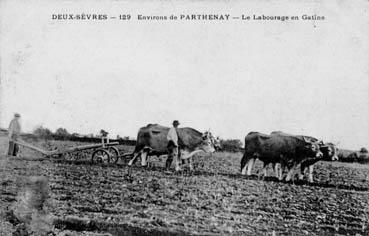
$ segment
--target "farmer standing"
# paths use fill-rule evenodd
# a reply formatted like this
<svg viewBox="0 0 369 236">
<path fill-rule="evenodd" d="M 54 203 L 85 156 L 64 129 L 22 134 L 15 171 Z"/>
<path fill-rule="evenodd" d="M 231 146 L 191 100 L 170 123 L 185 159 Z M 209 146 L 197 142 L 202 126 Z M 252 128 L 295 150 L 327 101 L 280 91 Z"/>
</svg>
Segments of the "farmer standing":
<svg viewBox="0 0 369 236">
<path fill-rule="evenodd" d="M 9 145 L 8 151 L 8 155 L 13 156 L 17 156 L 19 149 L 19 145 L 14 142 L 17 141 L 19 136 L 21 132 L 21 127 L 19 119 L 20 119 L 20 114 L 16 113 L 15 112 L 14 117 L 11 121 L 8 129 Z"/>
<path fill-rule="evenodd" d="M 177 129 L 179 125 L 180 124 L 178 120 L 174 120 L 173 123 L 173 127 L 171 127 L 167 135 L 168 145 L 167 143 L 168 153 L 168 157 L 166 163 L 166 168 L 169 169 L 171 164 L 174 158 L 175 165 L 175 169 L 176 171 L 180 170 L 178 156 L 178 136 Z"/>
</svg>

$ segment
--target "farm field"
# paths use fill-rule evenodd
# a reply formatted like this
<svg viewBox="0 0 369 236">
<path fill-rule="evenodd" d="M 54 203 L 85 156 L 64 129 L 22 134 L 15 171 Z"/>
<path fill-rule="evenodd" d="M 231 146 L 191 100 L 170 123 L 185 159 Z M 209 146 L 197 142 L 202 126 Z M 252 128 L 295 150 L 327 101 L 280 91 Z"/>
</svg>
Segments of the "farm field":
<svg viewBox="0 0 369 236">
<path fill-rule="evenodd" d="M 105 232 L 114 235 L 369 235 L 369 165 L 322 162 L 316 163 L 314 184 L 298 181 L 294 183 L 279 182 L 274 178 L 258 179 L 257 172 L 262 165 L 258 161 L 252 177 L 240 176 L 239 164 L 242 154 L 238 153 L 217 153 L 212 156 L 195 157 L 194 166 L 196 171 L 190 172 L 186 170 L 179 173 L 164 170 L 165 158 L 150 158 L 151 165 L 147 169 L 136 166 L 129 168 L 123 161 L 116 165 L 92 165 L 87 162 L 78 163 L 60 160 L 37 160 L 40 156 L 36 153 L 24 150 L 21 154 L 28 159 L 6 157 L 3 153 L 6 149 L 6 139 L 1 137 L 0 144 L 1 151 L 0 162 L 0 210 L 6 212 L 10 206 L 16 204 L 18 192 L 23 188 L 26 177 L 42 175 L 48 177 L 50 189 L 49 211 L 53 219 L 56 234 L 68 231 L 72 235 L 88 235 L 92 233 Z M 65 141 L 54 141 L 47 144 L 37 143 L 41 147 L 48 147 L 78 144 Z M 4 214 L 0 214 L 0 223 L 7 220 Z M 121 147 L 121 151 L 128 151 L 133 147 Z"/>
</svg>

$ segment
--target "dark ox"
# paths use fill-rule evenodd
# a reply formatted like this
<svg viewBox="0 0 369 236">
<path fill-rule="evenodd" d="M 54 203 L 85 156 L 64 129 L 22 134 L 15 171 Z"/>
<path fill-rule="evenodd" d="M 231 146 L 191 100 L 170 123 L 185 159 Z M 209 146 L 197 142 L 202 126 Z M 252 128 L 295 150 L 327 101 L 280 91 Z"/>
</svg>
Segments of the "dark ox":
<svg viewBox="0 0 369 236">
<path fill-rule="evenodd" d="M 313 182 L 313 178 L 314 164 L 319 161 L 336 161 L 339 159 L 337 155 L 338 151 L 338 149 L 336 145 L 332 143 L 326 143 L 324 144 L 320 144 L 320 149 L 323 155 L 322 158 L 315 158 L 309 159 L 301 163 L 300 174 L 300 179 L 303 179 L 306 174 L 307 172 L 308 174 L 308 180 L 309 182 Z"/>
<path fill-rule="evenodd" d="M 322 154 L 317 143 L 309 140 L 304 137 L 298 137 L 287 135 L 275 135 L 277 134 L 268 135 L 256 132 L 250 132 L 245 138 L 245 148 L 244 155 L 241 161 L 241 170 L 242 174 L 246 174 L 246 166 L 247 168 L 247 175 L 251 175 L 251 170 L 256 158 L 264 162 L 264 174 L 267 166 L 271 163 L 276 167 L 276 163 L 280 163 L 282 167 L 277 175 L 280 180 L 282 179 L 282 170 L 286 168 L 289 170 L 285 181 L 290 181 L 292 177 L 293 171 L 296 166 L 306 160 L 315 158 L 322 157 Z"/>
<path fill-rule="evenodd" d="M 146 167 L 147 163 L 147 157 L 154 155 L 159 156 L 168 154 L 167 143 L 168 145 L 167 135 L 170 128 L 155 124 L 150 124 L 145 127 L 142 127 L 139 131 L 137 137 L 137 141 L 133 156 L 133 157 L 128 164 L 130 167 L 140 155 L 141 159 L 141 165 Z M 192 156 L 199 152 L 212 153 L 215 151 L 213 142 L 212 141 L 213 139 L 209 131 L 204 133 L 204 134 L 192 128 L 185 127 L 187 128 L 177 128 L 178 139 L 179 137 L 178 143 L 180 151 L 180 160 L 189 160 L 190 169 L 192 169 Z"/>
<path fill-rule="evenodd" d="M 288 136 L 292 136 L 298 138 L 302 140 L 304 139 L 318 144 L 319 146 L 319 150 L 321 151 L 322 155 L 323 156 L 317 157 L 310 158 L 312 157 L 310 157 L 305 160 L 301 162 L 299 178 L 303 179 L 307 172 L 308 176 L 308 180 L 309 182 L 313 182 L 313 176 L 314 164 L 319 161 L 334 161 L 338 160 L 338 150 L 337 146 L 332 143 L 325 143 L 313 137 L 300 135 L 293 135 L 289 134 L 279 131 L 275 131 L 271 133 L 271 135 Z"/>
</svg>

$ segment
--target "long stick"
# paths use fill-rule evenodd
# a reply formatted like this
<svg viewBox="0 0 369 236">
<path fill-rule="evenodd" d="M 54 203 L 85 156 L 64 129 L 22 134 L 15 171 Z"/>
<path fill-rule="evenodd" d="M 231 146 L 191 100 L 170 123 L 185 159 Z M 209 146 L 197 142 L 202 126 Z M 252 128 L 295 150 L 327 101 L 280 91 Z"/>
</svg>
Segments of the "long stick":
<svg viewBox="0 0 369 236">
<path fill-rule="evenodd" d="M 44 150 L 34 146 L 25 142 L 21 141 L 14 141 L 14 143 L 15 143 L 22 146 L 26 147 L 39 152 L 43 154 L 49 156 L 47 155 L 51 155 L 51 152 L 49 151 Z"/>
<path fill-rule="evenodd" d="M 25 142 L 19 140 L 14 142 L 20 145 L 31 149 L 39 152 L 47 156 L 55 155 L 72 152 L 85 150 L 90 149 L 99 148 L 103 146 L 102 144 L 95 144 L 83 145 L 74 147 L 66 148 L 63 150 L 46 151 Z M 119 145 L 119 142 L 114 142 L 110 143 L 104 145 L 106 146 L 110 146 Z"/>
<path fill-rule="evenodd" d="M 59 154 L 72 152 L 85 150 L 89 149 L 100 148 L 104 146 L 101 144 L 90 144 L 88 145 L 84 145 L 72 147 L 66 148 L 62 150 L 60 150 L 52 151 L 51 154 L 54 155 Z M 112 143 L 105 144 L 105 146 L 112 146 L 120 144 L 117 142 L 112 142 Z"/>
</svg>

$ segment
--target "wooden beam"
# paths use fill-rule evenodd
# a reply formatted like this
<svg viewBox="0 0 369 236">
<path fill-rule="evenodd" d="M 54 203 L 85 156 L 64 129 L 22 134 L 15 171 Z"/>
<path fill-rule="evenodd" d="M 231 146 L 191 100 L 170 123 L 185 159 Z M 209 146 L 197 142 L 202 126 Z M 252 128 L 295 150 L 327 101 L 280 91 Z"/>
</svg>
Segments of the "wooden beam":
<svg viewBox="0 0 369 236">
<path fill-rule="evenodd" d="M 99 143 L 100 144 L 93 144 L 83 145 L 61 149 L 59 151 L 59 149 L 51 151 L 47 151 L 20 140 L 14 142 L 18 144 L 18 145 L 23 146 L 28 148 L 39 152 L 47 156 L 56 155 L 73 152 L 86 150 L 91 149 L 102 148 L 103 146 L 103 144 Z M 104 145 L 107 146 L 107 147 L 112 146 L 119 145 L 119 142 L 114 142 L 110 143 Z"/>
<path fill-rule="evenodd" d="M 44 150 L 40 148 L 34 146 L 30 144 L 23 141 L 17 140 L 19 141 L 15 141 L 15 143 L 21 146 L 27 147 L 28 148 L 39 152 L 43 154 L 48 156 L 52 152 Z"/>
</svg>

